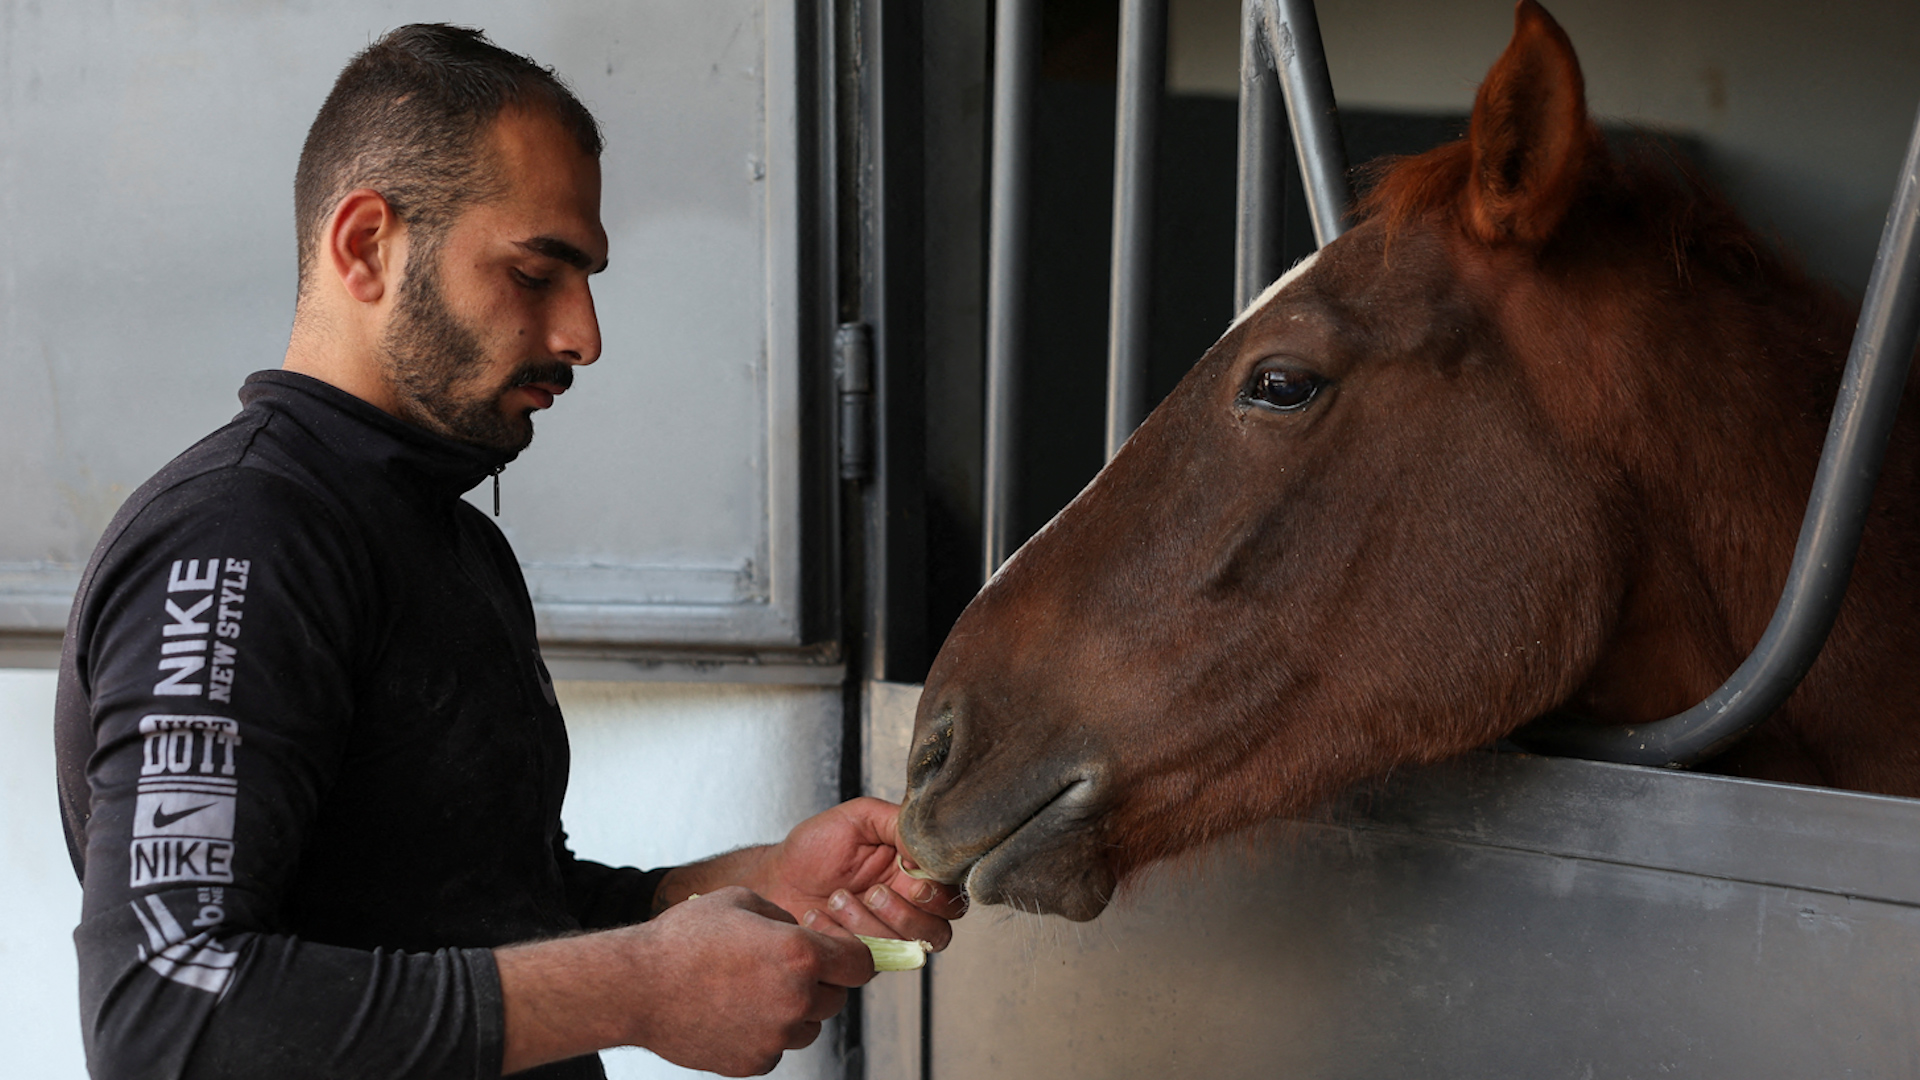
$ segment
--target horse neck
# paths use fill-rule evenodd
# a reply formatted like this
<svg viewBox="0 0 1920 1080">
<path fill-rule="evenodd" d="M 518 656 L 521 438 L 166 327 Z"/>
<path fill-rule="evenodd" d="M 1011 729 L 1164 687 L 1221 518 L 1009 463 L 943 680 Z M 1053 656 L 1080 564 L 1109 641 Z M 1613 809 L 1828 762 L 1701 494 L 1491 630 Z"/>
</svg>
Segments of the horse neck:
<svg viewBox="0 0 1920 1080">
<path fill-rule="evenodd" d="M 1617 374 L 1634 360 L 1649 361 L 1634 386 L 1633 420 L 1616 425 L 1609 448 L 1644 511 L 1634 574 L 1621 617 L 1623 655 L 1603 660 L 1602 670 L 1660 665 L 1655 690 L 1692 704 L 1730 674 L 1765 630 L 1785 584 L 1855 318 L 1837 294 L 1780 269 L 1775 293 L 1756 302 L 1750 290 L 1708 289 L 1673 312 L 1649 303 L 1642 319 L 1617 321 L 1610 359 Z M 1912 701 L 1920 685 L 1920 567 L 1920 418 L 1909 404 L 1892 440 L 1849 593 L 1832 636 L 1807 680 L 1789 701 L 1768 738 L 1754 740 L 1748 751 L 1761 775 L 1920 795 L 1920 722 Z M 1855 736 L 1863 723 L 1881 735 L 1865 745 Z"/>
</svg>

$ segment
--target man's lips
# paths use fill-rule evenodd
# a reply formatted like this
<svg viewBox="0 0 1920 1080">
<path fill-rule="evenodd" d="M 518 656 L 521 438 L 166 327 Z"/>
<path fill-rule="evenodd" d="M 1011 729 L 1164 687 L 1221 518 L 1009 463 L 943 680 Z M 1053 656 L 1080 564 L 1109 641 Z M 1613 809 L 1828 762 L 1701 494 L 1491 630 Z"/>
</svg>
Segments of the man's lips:
<svg viewBox="0 0 1920 1080">
<path fill-rule="evenodd" d="M 529 397 L 534 408 L 539 409 L 550 409 L 557 396 L 565 392 L 566 388 L 552 383 L 533 383 L 517 387 Z"/>
</svg>

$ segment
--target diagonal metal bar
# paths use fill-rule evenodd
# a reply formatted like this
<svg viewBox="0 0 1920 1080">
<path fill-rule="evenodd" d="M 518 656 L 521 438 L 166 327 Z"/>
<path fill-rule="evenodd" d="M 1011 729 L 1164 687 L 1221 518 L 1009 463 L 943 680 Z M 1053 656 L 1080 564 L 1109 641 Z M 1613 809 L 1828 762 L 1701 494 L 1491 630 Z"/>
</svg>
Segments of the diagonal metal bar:
<svg viewBox="0 0 1920 1080">
<path fill-rule="evenodd" d="M 1280 92 L 1271 60 L 1266 53 L 1263 9 L 1269 0 L 1243 0 L 1242 11 L 1236 217 L 1236 262 L 1232 313 L 1242 311 L 1268 284 L 1280 276 L 1284 222 Z"/>
<path fill-rule="evenodd" d="M 1345 231 L 1345 217 L 1351 198 L 1345 149 L 1338 123 L 1337 109 L 1313 0 L 1262 0 L 1267 49 L 1278 71 L 1317 245 L 1323 247 Z"/>
</svg>

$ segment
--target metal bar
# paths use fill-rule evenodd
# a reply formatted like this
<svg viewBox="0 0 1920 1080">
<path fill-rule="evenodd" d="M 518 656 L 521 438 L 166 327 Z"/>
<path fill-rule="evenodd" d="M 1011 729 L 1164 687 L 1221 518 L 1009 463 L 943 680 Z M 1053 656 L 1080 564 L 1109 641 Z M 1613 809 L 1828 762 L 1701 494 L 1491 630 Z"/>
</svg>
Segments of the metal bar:
<svg viewBox="0 0 1920 1080">
<path fill-rule="evenodd" d="M 1111 261 L 1106 456 L 1110 460 L 1146 414 L 1147 398 L 1154 175 L 1160 103 L 1166 72 L 1167 0 L 1124 0 L 1121 7 L 1116 121 L 1113 235 Z"/>
<path fill-rule="evenodd" d="M 1280 277 L 1284 221 L 1284 189 L 1282 179 L 1282 144 L 1277 132 L 1281 115 L 1279 84 L 1266 50 L 1263 10 L 1267 0 L 1243 0 L 1241 41 L 1234 313 L 1243 310 L 1268 284 Z"/>
<path fill-rule="evenodd" d="M 1020 346 L 1027 319 L 1027 195 L 1033 139 L 1033 86 L 1039 65 L 1040 0 L 997 0 L 993 36 L 993 174 L 987 210 L 987 441 L 985 448 L 985 491 L 981 496 L 981 526 L 985 532 L 983 559 L 989 579 L 1014 549 L 1014 482 L 1020 420 Z"/>
<path fill-rule="evenodd" d="M 1890 208 L 1785 589 L 1759 645 L 1727 682 L 1699 705 L 1675 717 L 1630 728 L 1605 727 L 1571 717 L 1546 717 L 1515 734 L 1514 741 L 1529 750 L 1638 764 L 1689 766 L 1724 750 L 1783 703 L 1814 663 L 1835 621 L 1848 584 L 1890 434 L 1897 416 L 1920 327 L 1920 120 L 1918 115 L 1894 201 Z"/>
<path fill-rule="evenodd" d="M 991 157 L 983 513 L 983 557 L 985 573 L 989 578 L 1011 551 L 1014 529 L 1015 488 L 1020 354 L 1025 318 L 1032 101 L 1038 63 L 1039 0 L 998 0 L 996 6 Z"/>
<path fill-rule="evenodd" d="M 1263 0 L 1268 48 L 1278 70 L 1317 244 L 1324 247 L 1345 230 L 1345 215 L 1352 195 L 1347 180 L 1347 162 L 1339 126 L 1336 106 L 1313 0 Z"/>
</svg>

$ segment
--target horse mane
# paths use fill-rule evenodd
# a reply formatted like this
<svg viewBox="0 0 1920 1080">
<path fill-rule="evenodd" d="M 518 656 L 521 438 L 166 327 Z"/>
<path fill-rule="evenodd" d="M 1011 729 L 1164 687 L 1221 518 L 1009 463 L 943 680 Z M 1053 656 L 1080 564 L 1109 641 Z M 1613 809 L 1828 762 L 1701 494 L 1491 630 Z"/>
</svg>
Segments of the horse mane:
<svg viewBox="0 0 1920 1080">
<path fill-rule="evenodd" d="M 1780 291 L 1832 293 L 1809 277 L 1796 260 L 1782 253 L 1780 246 L 1754 230 L 1671 141 L 1644 132 L 1628 140 L 1618 153 L 1595 131 L 1595 144 L 1579 191 L 1560 230 L 1542 250 L 1542 262 L 1593 264 L 1594 248 L 1617 253 L 1660 251 L 1677 284 L 1692 285 L 1695 274 L 1706 274 L 1740 287 L 1755 298 L 1777 298 Z M 1387 245 L 1416 222 L 1448 221 L 1462 231 L 1473 152 L 1465 138 L 1417 155 L 1384 157 L 1362 167 L 1359 176 L 1364 193 L 1353 210 L 1355 223 L 1378 219 L 1384 226 Z M 1553 259 L 1554 249 L 1578 245 L 1581 260 Z"/>
</svg>

